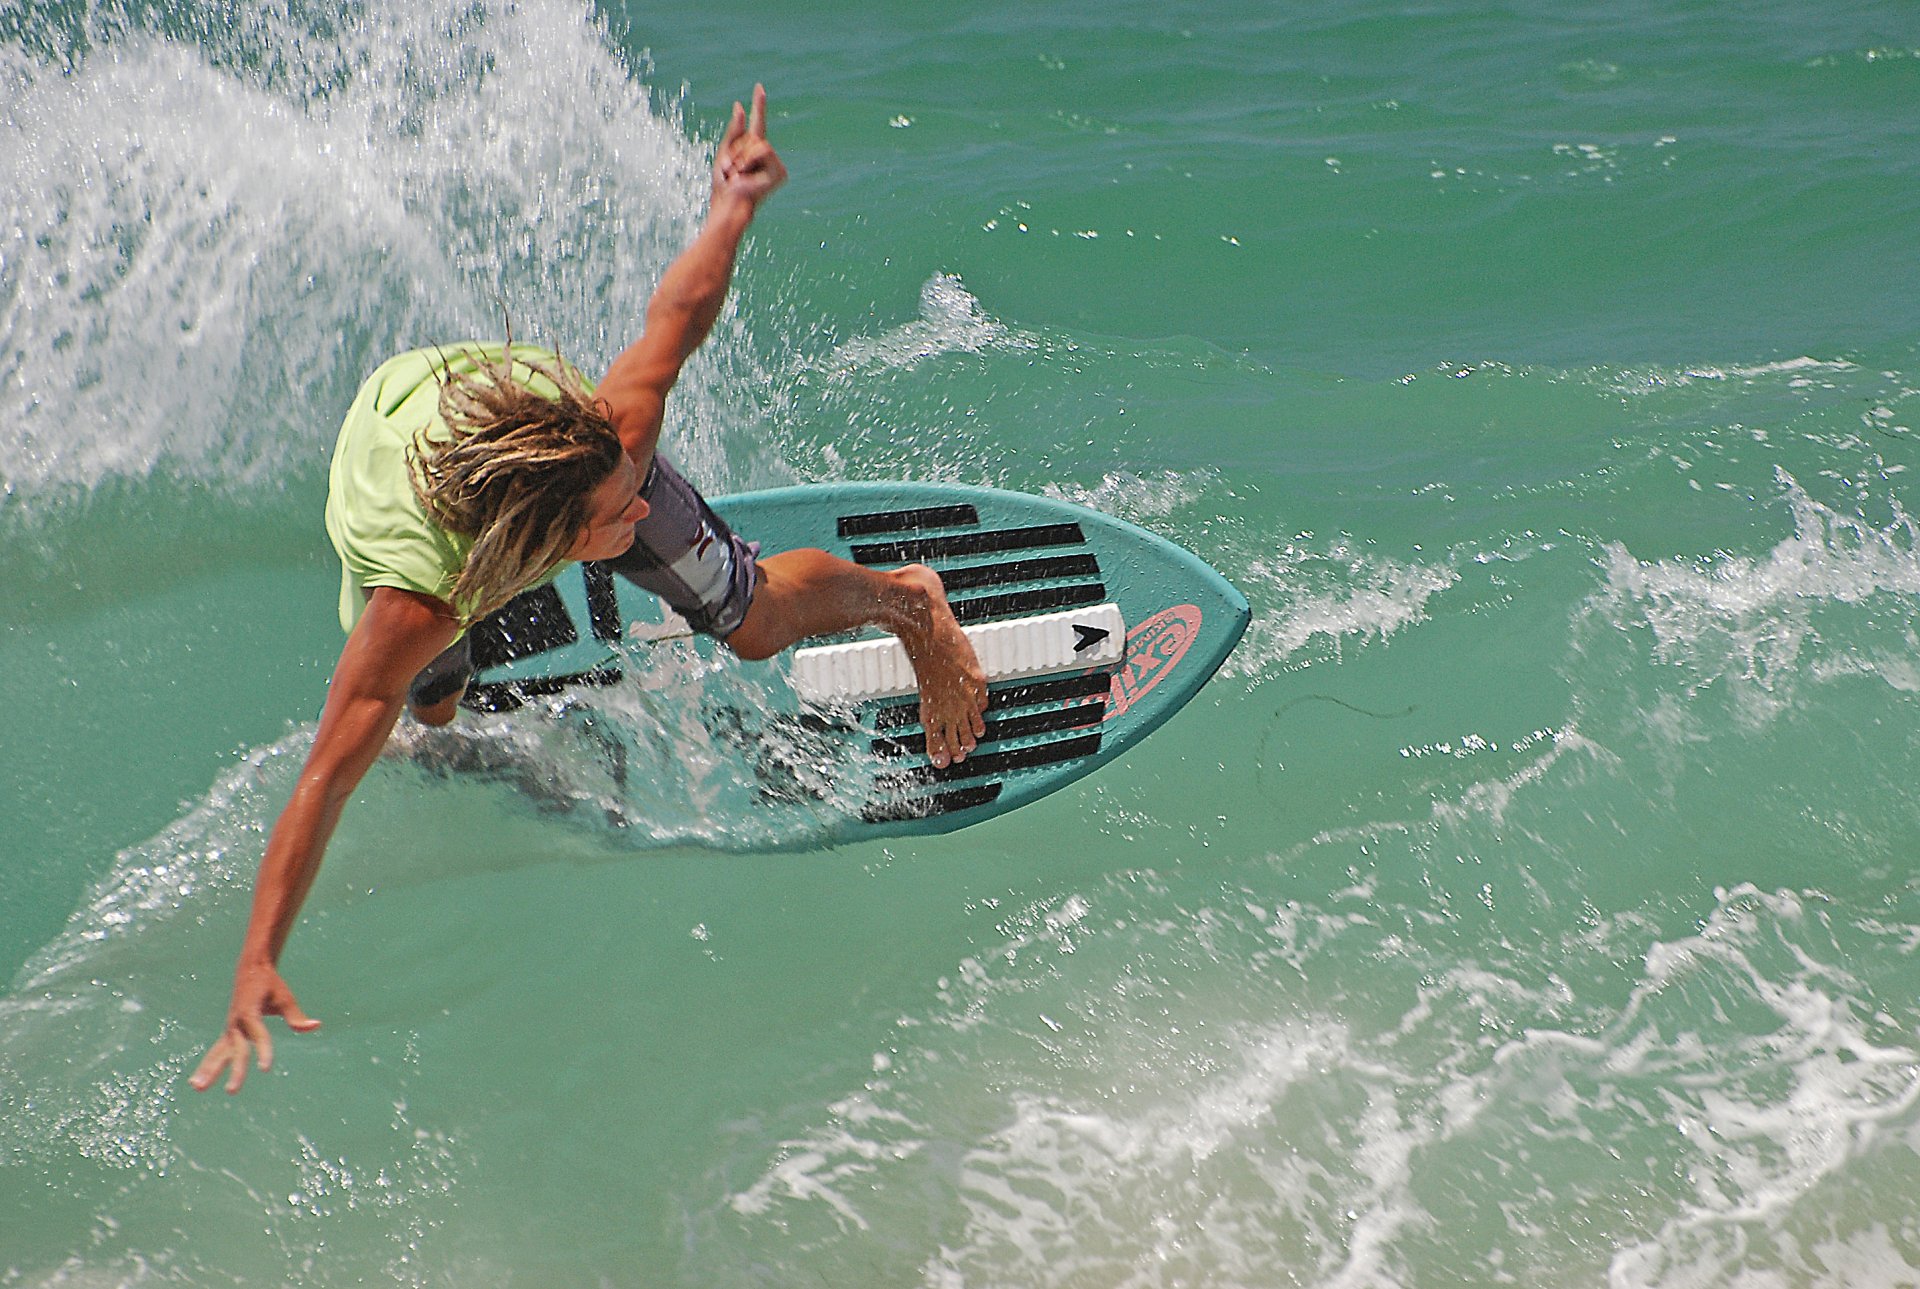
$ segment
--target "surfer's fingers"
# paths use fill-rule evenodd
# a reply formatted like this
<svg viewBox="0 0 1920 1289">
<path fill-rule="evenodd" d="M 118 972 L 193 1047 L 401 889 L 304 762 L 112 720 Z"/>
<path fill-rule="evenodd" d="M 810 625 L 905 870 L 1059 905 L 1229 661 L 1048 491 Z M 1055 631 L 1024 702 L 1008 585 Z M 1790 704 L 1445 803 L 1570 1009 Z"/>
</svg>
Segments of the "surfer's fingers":
<svg viewBox="0 0 1920 1289">
<path fill-rule="evenodd" d="M 244 1041 L 229 1033 L 225 1034 L 213 1044 L 189 1079 L 190 1085 L 197 1091 L 204 1091 L 214 1083 L 233 1057 L 232 1048 L 236 1042 L 244 1046 Z"/>
<path fill-rule="evenodd" d="M 318 1028 L 321 1023 L 305 1013 L 290 989 L 282 981 L 268 1010 L 282 1018 L 293 1031 L 303 1033 Z"/>
<path fill-rule="evenodd" d="M 230 1095 L 240 1092 L 248 1073 L 250 1050 L 249 1039 L 231 1027 L 210 1052 L 194 1078 L 196 1088 L 203 1090 L 214 1082 L 223 1068 L 228 1074 L 224 1090 Z"/>
<path fill-rule="evenodd" d="M 290 997 L 279 1012 L 291 1030 L 301 1033 L 305 1033 L 318 1028 L 322 1022 L 309 1016 Z"/>
<path fill-rule="evenodd" d="M 742 104 L 737 101 L 733 105 L 732 115 L 722 138 L 719 151 L 723 157 L 730 145 L 747 133 L 746 114 Z"/>
<path fill-rule="evenodd" d="M 766 139 L 765 123 L 767 95 L 763 84 L 756 83 L 752 96 L 752 107 L 747 129 L 749 134 L 760 139 Z"/>
<path fill-rule="evenodd" d="M 273 1050 L 271 1034 L 264 1021 L 257 1016 L 242 1017 L 239 1023 L 246 1035 L 258 1049 L 258 1068 L 264 1073 L 272 1068 Z M 244 1058 L 236 1062 L 237 1069 L 244 1070 L 246 1062 Z"/>
<path fill-rule="evenodd" d="M 233 1055 L 230 1066 L 230 1072 L 224 1089 L 228 1095 L 236 1094 L 242 1089 L 248 1073 L 250 1052 L 245 1040 L 238 1040 L 237 1045 L 238 1049 Z"/>
</svg>

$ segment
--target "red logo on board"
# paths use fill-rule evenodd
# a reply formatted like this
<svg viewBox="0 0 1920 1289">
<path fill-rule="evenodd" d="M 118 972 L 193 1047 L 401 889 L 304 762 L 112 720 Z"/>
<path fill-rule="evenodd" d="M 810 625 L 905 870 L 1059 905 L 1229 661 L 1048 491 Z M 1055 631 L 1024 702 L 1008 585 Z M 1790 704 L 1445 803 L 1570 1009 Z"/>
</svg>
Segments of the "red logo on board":
<svg viewBox="0 0 1920 1289">
<path fill-rule="evenodd" d="M 1104 719 L 1109 721 L 1122 714 L 1154 688 L 1178 663 L 1198 636 L 1203 615 L 1196 605 L 1184 604 L 1165 609 L 1128 631 L 1124 661 L 1112 678 L 1108 709 Z"/>
</svg>

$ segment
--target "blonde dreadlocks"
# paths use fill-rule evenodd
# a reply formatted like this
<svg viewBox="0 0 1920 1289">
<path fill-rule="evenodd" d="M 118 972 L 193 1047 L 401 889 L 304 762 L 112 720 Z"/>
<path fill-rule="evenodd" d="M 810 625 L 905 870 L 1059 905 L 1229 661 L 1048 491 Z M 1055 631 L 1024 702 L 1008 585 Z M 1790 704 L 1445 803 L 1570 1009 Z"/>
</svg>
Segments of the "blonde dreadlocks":
<svg viewBox="0 0 1920 1289">
<path fill-rule="evenodd" d="M 497 610 L 561 561 L 588 524 L 591 494 L 618 466 L 623 447 L 607 414 L 569 363 L 514 356 L 511 339 L 498 362 L 474 355 L 474 371 L 443 374 L 439 408 L 445 438 L 422 431 L 407 454 L 414 493 L 435 523 L 474 541 L 452 593 L 456 610 L 467 625 Z M 541 379 L 554 393 L 544 394 L 514 374 L 517 367 Z"/>
</svg>

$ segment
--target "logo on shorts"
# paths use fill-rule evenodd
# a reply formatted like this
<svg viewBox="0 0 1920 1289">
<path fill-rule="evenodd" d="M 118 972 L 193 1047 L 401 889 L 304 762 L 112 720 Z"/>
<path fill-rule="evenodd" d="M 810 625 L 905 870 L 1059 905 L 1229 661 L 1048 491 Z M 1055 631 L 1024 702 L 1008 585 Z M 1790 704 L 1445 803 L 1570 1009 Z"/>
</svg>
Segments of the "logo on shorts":
<svg viewBox="0 0 1920 1289">
<path fill-rule="evenodd" d="M 1154 688 L 1178 663 L 1198 636 L 1202 621 L 1201 609 L 1191 603 L 1168 608 L 1134 627 L 1127 634 L 1125 658 L 1112 679 L 1107 713 L 1104 719 L 1109 721 L 1122 714 Z"/>
</svg>

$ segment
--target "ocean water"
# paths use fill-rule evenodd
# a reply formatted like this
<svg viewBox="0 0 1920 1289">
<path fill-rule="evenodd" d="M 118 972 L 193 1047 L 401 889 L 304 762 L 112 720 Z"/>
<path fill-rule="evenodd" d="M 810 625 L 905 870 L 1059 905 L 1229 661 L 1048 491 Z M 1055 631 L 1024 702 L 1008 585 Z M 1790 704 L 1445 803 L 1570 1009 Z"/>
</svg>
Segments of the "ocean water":
<svg viewBox="0 0 1920 1289">
<path fill-rule="evenodd" d="M 1920 24 L 1910 3 L 1165 3 L 661 7 L 497 0 L 8 0 L 0 26 L 0 1286 L 216 1285 L 703 1286 L 1894 1286 L 1920 1281 L 1920 504 Z M 1033 807 L 949 837 L 777 856 L 686 783 L 668 737 L 617 826 L 507 777 L 437 772 L 411 743 L 377 765 L 349 810 L 281 965 L 321 1031 L 279 1038 L 277 1067 L 230 1100 L 183 1084 L 220 1023 L 258 851 L 298 769 L 339 643 L 321 511 L 331 439 L 358 380 L 391 350 L 503 326 L 598 367 L 634 335 L 656 275 L 697 226 L 712 141 L 757 78 L 792 179 L 755 225 L 727 314 L 674 397 L 668 442 L 710 492 L 815 479 L 933 477 L 1055 493 L 1154 527 L 1230 574 L 1255 608 L 1241 649 L 1189 709 L 1121 762 Z M 592 758 L 525 716 L 461 736 L 511 749 L 594 807 Z M 598 717 L 672 731 L 669 697 L 610 693 Z"/>
</svg>

